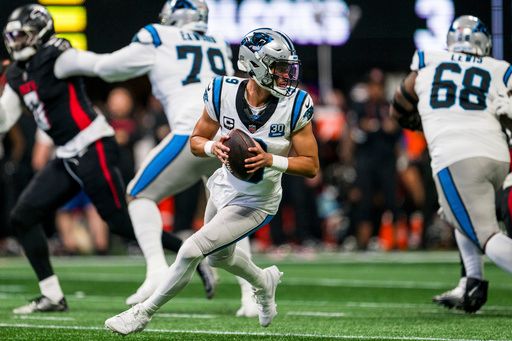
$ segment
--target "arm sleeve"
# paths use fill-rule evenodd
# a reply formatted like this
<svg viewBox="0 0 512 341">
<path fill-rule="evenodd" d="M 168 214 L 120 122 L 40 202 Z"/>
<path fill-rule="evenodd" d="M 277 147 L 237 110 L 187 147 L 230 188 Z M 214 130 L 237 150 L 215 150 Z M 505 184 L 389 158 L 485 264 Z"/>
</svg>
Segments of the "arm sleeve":
<svg viewBox="0 0 512 341">
<path fill-rule="evenodd" d="M 7 132 L 17 121 L 21 115 L 22 111 L 22 108 L 20 100 L 18 96 L 12 88 L 8 85 L 6 85 L 3 92 L 2 96 L 0 98 L 0 133 Z"/>
<path fill-rule="evenodd" d="M 94 74 L 108 82 L 122 81 L 128 79 L 134 78 L 148 73 L 154 65 L 156 57 L 156 49 L 153 45 L 145 44 L 138 42 L 134 42 L 129 45 L 119 50 L 109 54 L 101 55 L 101 56 L 94 66 Z"/>
<path fill-rule="evenodd" d="M 72 48 L 62 53 L 57 59 L 54 66 L 54 73 L 57 78 L 62 79 L 74 76 L 97 76 L 94 72 L 94 65 L 101 59 L 100 55 L 87 51 L 83 51 Z"/>
<path fill-rule="evenodd" d="M 294 125 L 293 132 L 299 131 L 308 124 L 312 120 L 314 111 L 313 101 L 309 94 L 302 91 L 297 96 L 292 117 L 292 125 Z M 301 93 L 305 94 L 305 96 L 301 96 Z M 293 121 L 296 121 L 295 124 Z"/>
</svg>

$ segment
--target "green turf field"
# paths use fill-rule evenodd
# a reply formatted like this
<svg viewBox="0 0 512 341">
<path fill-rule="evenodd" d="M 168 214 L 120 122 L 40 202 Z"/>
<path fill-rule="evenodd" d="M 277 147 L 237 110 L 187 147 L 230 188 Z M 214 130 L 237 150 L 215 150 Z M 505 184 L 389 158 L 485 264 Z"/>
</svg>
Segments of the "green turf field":
<svg viewBox="0 0 512 341">
<path fill-rule="evenodd" d="M 126 337 L 126 340 L 144 339 L 189 340 L 404 340 L 512 340 L 512 277 L 491 264 L 486 263 L 486 276 L 490 281 L 489 301 L 482 311 L 473 315 L 442 309 L 430 303 L 431 296 L 451 287 L 458 281 L 458 255 L 454 252 L 442 253 L 342 254 L 320 254 L 312 262 L 293 258 L 277 261 L 261 256 L 255 258 L 258 264 L 266 266 L 276 263 L 284 273 L 283 280 L 277 291 L 278 315 L 269 328 L 259 327 L 257 319 L 237 318 L 233 315 L 239 306 L 239 290 L 234 278 L 223 271 L 219 272 L 220 280 L 216 297 L 210 301 L 205 300 L 199 279 L 194 277 L 193 282 L 177 297 L 166 305 L 155 317 L 143 333 Z M 60 277 L 71 310 L 67 313 L 37 314 L 15 317 L 10 310 L 38 294 L 36 279 L 24 258 L 0 258 L 0 340 L 87 340 L 122 339 L 103 329 L 104 320 L 126 308 L 122 301 L 137 287 L 145 272 L 141 258 L 117 257 L 110 258 L 79 257 L 66 259 L 55 259 L 55 268 Z"/>
</svg>

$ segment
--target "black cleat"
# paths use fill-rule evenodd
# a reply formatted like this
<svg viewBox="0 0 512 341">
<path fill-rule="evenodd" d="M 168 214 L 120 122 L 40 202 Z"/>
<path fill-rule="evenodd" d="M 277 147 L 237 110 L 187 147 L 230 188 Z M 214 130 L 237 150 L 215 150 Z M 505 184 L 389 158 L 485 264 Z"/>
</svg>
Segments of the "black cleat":
<svg viewBox="0 0 512 341">
<path fill-rule="evenodd" d="M 65 298 L 63 298 L 57 303 L 55 303 L 46 296 L 42 295 L 32 300 L 29 304 L 13 309 L 13 314 L 30 314 L 36 312 L 63 312 L 68 311 L 68 306 Z"/>
<path fill-rule="evenodd" d="M 488 288 L 488 281 L 474 278 L 467 278 L 466 290 L 465 290 L 461 306 L 456 308 L 463 310 L 468 313 L 474 313 L 478 311 L 487 301 Z"/>
<path fill-rule="evenodd" d="M 212 299 L 215 294 L 216 286 L 216 279 L 212 268 L 208 265 L 206 260 L 201 261 L 197 267 L 197 271 L 203 283 L 207 299 Z"/>
</svg>

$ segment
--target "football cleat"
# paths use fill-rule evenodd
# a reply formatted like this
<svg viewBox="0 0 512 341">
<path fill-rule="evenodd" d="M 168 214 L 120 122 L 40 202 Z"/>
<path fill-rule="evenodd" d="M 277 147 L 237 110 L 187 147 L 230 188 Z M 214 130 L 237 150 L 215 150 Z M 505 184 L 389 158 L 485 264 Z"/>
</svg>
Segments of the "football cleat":
<svg viewBox="0 0 512 341">
<path fill-rule="evenodd" d="M 13 314 L 29 314 L 37 312 L 64 312 L 69 310 L 68 306 L 65 298 L 63 298 L 58 302 L 56 303 L 52 301 L 47 297 L 42 295 L 32 300 L 31 300 L 29 304 L 13 309 Z"/>
<path fill-rule="evenodd" d="M 242 292 L 241 305 L 241 307 L 237 310 L 236 315 L 238 317 L 250 317 L 248 318 L 257 317 L 258 315 L 258 305 L 255 300 L 254 296 L 249 292 Z"/>
<path fill-rule="evenodd" d="M 277 306 L 275 302 L 275 295 L 277 286 L 280 282 L 280 278 L 282 277 L 283 273 L 275 266 L 271 266 L 263 270 L 266 278 L 266 284 L 264 288 L 260 289 L 253 288 L 255 300 L 258 305 L 258 313 L 259 321 L 260 325 L 264 327 L 268 327 L 271 323 L 273 319 L 277 314 Z"/>
<path fill-rule="evenodd" d="M 487 301 L 488 288 L 488 281 L 478 279 L 474 278 L 467 278 L 467 283 L 461 307 L 461 309 L 468 313 L 474 313 L 478 311 Z"/>
<path fill-rule="evenodd" d="M 458 285 L 454 288 L 448 291 L 442 293 L 433 297 L 432 301 L 437 304 L 445 307 L 451 309 L 457 306 L 460 306 L 463 299 L 464 293 L 466 287 L 467 277 L 462 277 L 459 281 Z"/>
<path fill-rule="evenodd" d="M 142 331 L 151 320 L 151 315 L 143 308 L 142 304 L 138 304 L 125 311 L 115 316 L 110 318 L 105 321 L 105 327 L 113 332 L 123 335 L 126 335 Z"/>
<path fill-rule="evenodd" d="M 439 295 L 433 297 L 433 302 L 446 307 L 450 309 L 453 308 L 464 311 L 468 313 L 475 313 L 486 303 L 488 290 L 488 281 L 472 278 L 467 278 L 463 277 L 459 282 L 459 285 L 455 288 Z"/>
<path fill-rule="evenodd" d="M 216 280 L 215 275 L 212 268 L 208 265 L 206 260 L 202 260 L 197 267 L 197 271 L 203 283 L 204 288 L 207 299 L 212 299 L 215 294 L 217 281 Z"/>
<path fill-rule="evenodd" d="M 138 288 L 136 292 L 127 298 L 125 302 L 128 305 L 134 305 L 140 303 L 144 301 L 151 296 L 158 286 L 164 279 L 168 268 L 166 268 L 151 276 L 146 277 L 146 278 L 142 285 Z"/>
</svg>

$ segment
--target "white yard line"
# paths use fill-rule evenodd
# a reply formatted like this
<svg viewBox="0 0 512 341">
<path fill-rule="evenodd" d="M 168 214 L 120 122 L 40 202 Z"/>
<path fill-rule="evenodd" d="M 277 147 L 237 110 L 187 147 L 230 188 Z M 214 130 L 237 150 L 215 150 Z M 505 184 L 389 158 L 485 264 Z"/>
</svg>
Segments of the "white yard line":
<svg viewBox="0 0 512 341">
<path fill-rule="evenodd" d="M 281 306 L 304 307 L 310 306 L 319 307 L 343 307 L 354 308 L 373 309 L 377 308 L 382 309 L 421 309 L 421 311 L 443 311 L 443 309 L 438 308 L 432 303 L 406 303 L 384 302 L 354 302 L 350 301 L 344 302 L 331 301 L 295 300 L 286 300 L 278 299 L 277 301 Z M 175 297 L 172 301 L 177 303 L 193 305 L 197 304 L 204 308 L 205 305 L 226 304 L 239 304 L 240 298 L 216 298 L 212 301 L 208 301 L 204 298 L 188 297 Z M 71 294 L 66 296 L 68 301 L 81 301 L 86 300 L 92 302 L 96 302 L 103 303 L 107 300 L 111 301 L 124 301 L 126 297 L 122 296 L 96 295 L 86 295 L 82 297 L 77 297 Z M 493 310 L 500 311 L 512 311 L 512 306 L 484 305 L 484 312 Z M 25 298 L 26 295 L 14 294 L 0 293 L 0 300 L 8 300 Z"/>
<path fill-rule="evenodd" d="M 341 339 L 348 340 L 352 339 L 363 340 L 393 340 L 416 341 L 482 341 L 479 339 L 462 339 L 444 338 L 430 337 L 408 336 L 403 336 L 363 335 L 337 335 L 323 334 L 301 333 L 281 333 L 229 331 L 205 330 L 189 330 L 167 329 L 152 329 L 150 328 L 143 331 L 147 333 L 194 334 L 208 335 L 254 336 L 264 336 L 290 338 L 300 337 L 307 338 Z M 106 329 L 99 327 L 73 326 L 45 325 L 35 325 L 24 323 L 17 324 L 5 323 L 0 323 L 0 327 L 9 328 L 23 328 L 44 329 L 67 330 L 99 331 Z M 498 340 L 486 340 L 489 341 L 510 341 L 506 339 L 500 339 Z"/>
<path fill-rule="evenodd" d="M 287 312 L 286 315 L 289 316 L 297 316 L 316 317 L 342 317 L 346 316 L 346 314 L 341 312 L 327 312 L 307 311 L 297 311 L 293 312 Z"/>
<path fill-rule="evenodd" d="M 76 319 L 72 317 L 64 317 L 46 316 L 26 315 L 15 315 L 14 317 L 15 319 L 30 320 L 38 320 L 57 321 L 73 321 Z"/>
<path fill-rule="evenodd" d="M 22 285 L 0 285 L 0 292 L 14 293 L 18 293 L 23 292 L 26 290 L 26 287 Z"/>
<path fill-rule="evenodd" d="M 282 286 L 313 286 L 330 287 L 385 288 L 410 289 L 447 289 L 454 283 L 440 282 L 411 281 L 375 280 L 344 279 L 326 278 L 289 277 L 285 276 L 282 281 Z M 67 272 L 58 276 L 61 281 L 69 280 L 108 283 L 141 283 L 142 277 L 138 275 L 128 274 L 90 273 Z M 18 274 L 0 273 L 0 279 L 21 280 L 33 279 L 33 274 Z M 512 290 L 512 284 L 493 284 L 493 288 L 505 289 Z M 227 283 L 232 284 L 236 283 L 234 279 L 227 278 L 223 278 L 223 283 Z"/>
<path fill-rule="evenodd" d="M 217 315 L 209 314 L 193 314 L 173 313 L 157 313 L 156 316 L 161 317 L 175 318 L 179 318 L 204 319 L 210 319 L 218 317 Z"/>
</svg>

